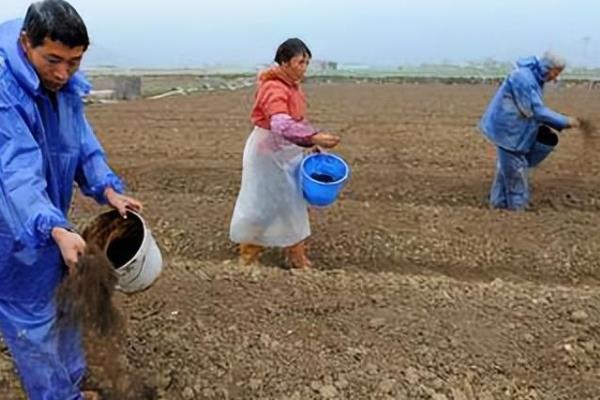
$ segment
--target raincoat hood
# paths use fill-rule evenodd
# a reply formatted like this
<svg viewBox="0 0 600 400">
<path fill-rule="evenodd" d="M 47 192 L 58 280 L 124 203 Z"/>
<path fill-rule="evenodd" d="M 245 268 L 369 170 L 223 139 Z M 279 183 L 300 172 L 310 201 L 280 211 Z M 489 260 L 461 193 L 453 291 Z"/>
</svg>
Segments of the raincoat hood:
<svg viewBox="0 0 600 400">
<path fill-rule="evenodd" d="M 551 68 L 549 64 L 545 61 L 537 57 L 530 57 L 521 59 L 516 62 L 516 66 L 519 68 L 526 68 L 532 71 L 536 79 L 539 83 L 543 85 L 548 77 Z"/>
<path fill-rule="evenodd" d="M 294 87 L 298 86 L 298 82 L 294 81 L 280 66 L 275 66 L 260 72 L 258 76 L 258 81 L 260 85 L 268 81 L 277 80 L 284 82 L 287 86 Z"/>
</svg>

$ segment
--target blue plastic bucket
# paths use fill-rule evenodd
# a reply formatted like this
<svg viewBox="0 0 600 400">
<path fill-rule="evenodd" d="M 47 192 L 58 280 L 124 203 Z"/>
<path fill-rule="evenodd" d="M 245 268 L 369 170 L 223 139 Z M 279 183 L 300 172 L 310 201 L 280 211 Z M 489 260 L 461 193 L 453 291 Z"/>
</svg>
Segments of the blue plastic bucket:
<svg viewBox="0 0 600 400">
<path fill-rule="evenodd" d="M 349 177 L 350 169 L 347 163 L 339 156 L 328 153 L 316 153 L 308 156 L 303 159 L 300 168 L 300 183 L 305 200 L 312 206 L 323 207 L 329 206 L 335 202 L 346 183 Z"/>
</svg>

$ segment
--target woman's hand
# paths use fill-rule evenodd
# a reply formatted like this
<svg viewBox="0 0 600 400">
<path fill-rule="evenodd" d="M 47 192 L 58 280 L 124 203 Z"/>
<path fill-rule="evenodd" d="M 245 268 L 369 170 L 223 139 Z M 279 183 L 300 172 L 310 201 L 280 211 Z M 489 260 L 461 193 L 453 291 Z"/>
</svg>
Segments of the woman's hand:
<svg viewBox="0 0 600 400">
<path fill-rule="evenodd" d="M 319 132 L 312 137 L 312 144 L 316 146 L 329 149 L 334 147 L 338 145 L 341 139 L 339 136 L 335 135 L 325 132 Z"/>
</svg>

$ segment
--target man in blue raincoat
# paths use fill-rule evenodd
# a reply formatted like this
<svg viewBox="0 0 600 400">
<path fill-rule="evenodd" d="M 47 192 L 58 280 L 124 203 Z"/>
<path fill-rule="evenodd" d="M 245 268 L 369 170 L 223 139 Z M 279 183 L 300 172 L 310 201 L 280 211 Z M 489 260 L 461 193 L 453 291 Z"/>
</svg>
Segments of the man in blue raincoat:
<svg viewBox="0 0 600 400">
<path fill-rule="evenodd" d="M 72 230 L 67 218 L 74 181 L 84 193 L 102 204 L 109 204 L 125 216 L 127 208 L 140 209 L 142 205 L 136 200 L 122 195 L 123 184 L 107 164 L 105 154 L 85 116 L 81 96 L 89 91 L 90 85 L 77 71 L 89 43 L 86 26 L 74 8 L 62 0 L 46 0 L 30 5 L 24 20 L 10 21 L 0 25 L 0 330 L 8 346 L 27 394 L 31 400 L 73 400 L 98 398 L 94 392 L 81 392 L 80 385 L 86 369 L 79 331 L 57 327 L 56 320 L 57 312 L 53 298 L 57 287 L 66 274 L 73 269 L 79 257 L 85 250 L 85 241 Z"/>
<path fill-rule="evenodd" d="M 528 205 L 530 198 L 528 179 L 529 170 L 539 165 L 554 149 L 558 142 L 558 135 L 554 132 L 569 128 L 577 128 L 580 124 L 577 118 L 568 117 L 553 111 L 544 105 L 543 92 L 545 83 L 556 79 L 566 66 L 565 60 L 547 51 L 542 58 L 534 57 L 518 61 L 516 68 L 508 76 L 494 96 L 479 125 L 482 132 L 497 148 L 497 159 L 496 172 L 490 195 L 491 207 L 512 210 L 524 210 Z"/>
</svg>

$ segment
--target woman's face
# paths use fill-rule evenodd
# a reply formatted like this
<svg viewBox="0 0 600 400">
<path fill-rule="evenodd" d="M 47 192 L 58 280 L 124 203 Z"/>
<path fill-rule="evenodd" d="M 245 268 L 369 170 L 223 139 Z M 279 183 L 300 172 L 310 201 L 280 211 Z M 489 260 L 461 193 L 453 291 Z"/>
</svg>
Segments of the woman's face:
<svg viewBox="0 0 600 400">
<path fill-rule="evenodd" d="M 289 76 L 296 81 L 301 81 L 305 75 L 310 62 L 310 57 L 306 54 L 302 54 L 295 56 L 287 62 L 283 64 L 283 67 L 286 71 Z"/>
</svg>

